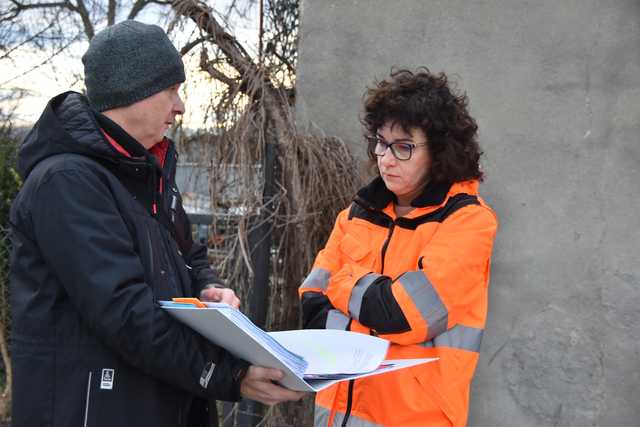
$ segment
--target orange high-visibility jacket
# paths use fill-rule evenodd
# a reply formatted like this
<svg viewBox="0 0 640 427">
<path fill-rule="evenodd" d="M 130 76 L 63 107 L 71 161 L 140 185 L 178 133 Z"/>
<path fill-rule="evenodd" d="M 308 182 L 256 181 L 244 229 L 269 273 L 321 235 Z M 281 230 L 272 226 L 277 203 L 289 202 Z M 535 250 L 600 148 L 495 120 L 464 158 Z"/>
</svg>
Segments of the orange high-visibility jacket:
<svg viewBox="0 0 640 427">
<path fill-rule="evenodd" d="M 387 359 L 438 357 L 438 361 L 385 374 L 340 383 L 316 394 L 315 426 L 465 426 L 467 421 L 470 386 L 479 355 L 480 344 L 486 319 L 490 260 L 497 223 L 496 216 L 478 195 L 478 181 L 468 181 L 447 185 L 430 183 L 412 203 L 416 208 L 404 217 L 395 217 L 394 196 L 379 177 L 359 191 L 350 207 L 340 213 L 325 248 L 318 254 L 312 270 L 299 289 L 305 328 L 337 328 L 375 335 L 392 341 Z"/>
</svg>

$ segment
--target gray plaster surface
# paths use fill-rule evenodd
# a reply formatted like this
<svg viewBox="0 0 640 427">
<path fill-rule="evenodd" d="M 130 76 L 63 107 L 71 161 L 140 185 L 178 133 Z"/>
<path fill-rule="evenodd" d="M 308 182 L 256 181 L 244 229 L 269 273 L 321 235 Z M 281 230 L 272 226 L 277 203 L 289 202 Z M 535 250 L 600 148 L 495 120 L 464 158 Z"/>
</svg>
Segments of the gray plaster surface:
<svg viewBox="0 0 640 427">
<path fill-rule="evenodd" d="M 335 135 L 347 141 L 357 155 L 364 158 L 359 118 L 365 85 L 387 76 L 392 65 L 412 68 L 425 65 L 435 72 L 444 71 L 469 95 L 471 110 L 479 125 L 486 180 L 480 191 L 501 219 L 495 246 L 490 289 L 490 312 L 471 398 L 469 426 L 640 426 L 640 1 L 630 0 L 544 0 L 538 1 L 302 0 L 302 22 L 297 83 L 297 125 L 318 134 Z"/>
</svg>

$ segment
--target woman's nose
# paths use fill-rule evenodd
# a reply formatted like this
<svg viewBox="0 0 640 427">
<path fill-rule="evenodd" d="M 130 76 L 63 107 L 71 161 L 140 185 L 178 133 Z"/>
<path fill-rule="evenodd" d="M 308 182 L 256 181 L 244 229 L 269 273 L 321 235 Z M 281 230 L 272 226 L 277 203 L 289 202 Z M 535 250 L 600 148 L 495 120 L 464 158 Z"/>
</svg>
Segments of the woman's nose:
<svg viewBox="0 0 640 427">
<path fill-rule="evenodd" d="M 380 162 L 386 165 L 390 165 L 394 164 L 396 160 L 395 157 L 392 152 L 391 147 L 387 147 L 386 151 L 385 152 L 380 158 Z"/>
</svg>

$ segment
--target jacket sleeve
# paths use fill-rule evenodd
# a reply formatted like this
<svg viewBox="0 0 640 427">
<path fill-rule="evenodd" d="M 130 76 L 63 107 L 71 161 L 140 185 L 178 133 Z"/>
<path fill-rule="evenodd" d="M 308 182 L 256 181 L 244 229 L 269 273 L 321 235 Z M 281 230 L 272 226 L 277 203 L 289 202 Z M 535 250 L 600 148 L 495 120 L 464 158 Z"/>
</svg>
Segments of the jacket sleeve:
<svg viewBox="0 0 640 427">
<path fill-rule="evenodd" d="M 46 263 L 68 294 L 70 299 L 91 330 L 110 348 L 131 365 L 150 375 L 201 397 L 238 401 L 240 383 L 246 371 L 247 363 L 233 357 L 221 348 L 213 346 L 193 331 L 170 318 L 156 303 L 151 284 L 145 283 L 143 266 L 135 247 L 134 240 L 118 209 L 107 182 L 96 173 L 82 169 L 53 172 L 39 187 L 29 215 L 36 242 Z"/>
<path fill-rule="evenodd" d="M 201 244 L 193 241 L 191 230 L 191 223 L 188 216 L 183 207 L 181 202 L 182 198 L 178 194 L 173 195 L 177 202 L 175 208 L 170 205 L 169 210 L 175 209 L 176 221 L 175 225 L 176 239 L 183 251 L 183 257 L 186 263 L 190 268 L 190 272 L 193 285 L 196 295 L 209 284 L 223 285 L 224 283 L 217 275 L 209 263 L 206 245 Z M 177 194 L 177 187 L 174 182 L 169 188 L 174 188 Z"/>
<path fill-rule="evenodd" d="M 186 264 L 191 267 L 191 274 L 194 286 L 197 292 L 201 291 L 208 285 L 224 285 L 224 283 L 210 266 L 207 254 L 207 247 L 198 243 L 193 242 L 190 251 L 184 256 Z"/>
<path fill-rule="evenodd" d="M 345 329 L 349 319 L 333 307 L 331 303 L 325 294 L 330 276 L 339 270 L 342 264 L 338 246 L 344 233 L 341 226 L 341 218 L 345 212 L 341 212 L 336 220 L 334 227 L 325 246 L 318 254 L 311 271 L 298 290 L 301 301 L 302 321 L 303 329 Z M 326 323 L 330 314 L 340 318 L 339 322 Z"/>
<path fill-rule="evenodd" d="M 345 265 L 328 279 L 324 293 L 334 308 L 360 324 L 372 329 L 380 336 L 399 344 L 414 344 L 428 341 L 457 325 L 461 319 L 475 319 L 476 324 L 466 326 L 483 327 L 486 314 L 478 312 L 478 300 L 486 300 L 490 258 L 497 225 L 496 217 L 490 209 L 482 205 L 471 205 L 457 211 L 444 221 L 420 253 L 417 270 L 405 272 L 394 279 L 373 273 L 358 265 Z"/>
<path fill-rule="evenodd" d="M 365 333 L 369 333 L 369 328 L 363 326 L 343 312 L 335 308 L 327 296 L 326 292 L 330 281 L 336 274 L 340 275 L 343 269 L 350 269 L 349 265 L 344 263 L 344 258 L 340 252 L 339 246 L 344 236 L 343 222 L 347 220 L 348 209 L 343 211 L 338 215 L 331 234 L 324 248 L 318 253 L 311 272 L 306 278 L 299 289 L 301 304 L 303 329 L 336 329 L 357 331 Z"/>
</svg>

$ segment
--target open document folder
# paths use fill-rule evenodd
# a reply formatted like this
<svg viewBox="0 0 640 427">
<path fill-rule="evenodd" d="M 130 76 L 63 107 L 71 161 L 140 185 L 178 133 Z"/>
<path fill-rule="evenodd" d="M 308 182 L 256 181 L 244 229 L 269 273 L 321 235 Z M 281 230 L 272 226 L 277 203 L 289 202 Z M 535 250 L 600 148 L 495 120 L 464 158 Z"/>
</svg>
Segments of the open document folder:
<svg viewBox="0 0 640 427">
<path fill-rule="evenodd" d="M 236 356 L 245 360 L 254 365 L 281 369 L 286 374 L 280 383 L 289 389 L 303 391 L 319 391 L 337 382 L 379 374 L 432 361 L 437 359 L 418 359 L 384 360 L 389 346 L 389 341 L 376 337 L 348 331 L 330 330 L 298 330 L 267 333 L 251 322 L 244 314 L 228 305 L 219 303 L 198 303 L 201 307 L 192 304 L 169 301 L 160 301 L 161 306 L 177 319 L 190 327 L 212 342 L 226 349 Z"/>
</svg>

